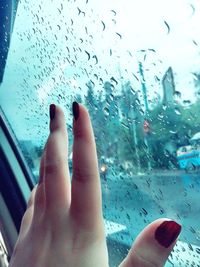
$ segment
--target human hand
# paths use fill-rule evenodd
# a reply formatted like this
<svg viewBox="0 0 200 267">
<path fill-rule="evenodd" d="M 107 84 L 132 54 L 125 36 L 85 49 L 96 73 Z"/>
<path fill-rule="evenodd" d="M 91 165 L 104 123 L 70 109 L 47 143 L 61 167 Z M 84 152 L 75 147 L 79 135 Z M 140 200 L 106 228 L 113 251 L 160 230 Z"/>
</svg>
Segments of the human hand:
<svg viewBox="0 0 200 267">
<path fill-rule="evenodd" d="M 102 212 L 101 189 L 99 176 L 95 142 L 92 127 L 88 113 L 82 105 L 74 103 L 73 108 L 74 119 L 73 126 L 74 137 L 73 152 L 73 171 L 72 182 L 69 174 L 68 161 L 67 157 L 68 153 L 68 141 L 63 111 L 58 106 L 50 105 L 50 133 L 41 160 L 39 184 L 33 190 L 27 209 L 23 218 L 19 236 L 14 252 L 11 258 L 10 267 L 107 267 L 109 266 L 107 249 Z M 164 219 L 159 219 L 146 227 L 140 234 L 135 241 L 128 255 L 120 265 L 120 267 L 162 267 L 167 259 L 174 246 L 181 229 L 180 225 L 172 221 Z"/>
</svg>

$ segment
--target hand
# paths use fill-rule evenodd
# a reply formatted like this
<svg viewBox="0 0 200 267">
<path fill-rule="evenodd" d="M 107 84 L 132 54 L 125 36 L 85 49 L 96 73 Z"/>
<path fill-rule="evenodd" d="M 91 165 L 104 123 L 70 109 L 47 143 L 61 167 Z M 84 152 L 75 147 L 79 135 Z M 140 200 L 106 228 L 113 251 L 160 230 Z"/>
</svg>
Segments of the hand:
<svg viewBox="0 0 200 267">
<path fill-rule="evenodd" d="M 73 172 L 72 183 L 70 180 L 67 155 L 68 155 L 68 141 L 63 111 L 58 106 L 50 105 L 50 133 L 41 160 L 39 184 L 34 189 L 31 195 L 26 212 L 23 218 L 19 236 L 15 249 L 10 262 L 10 267 L 109 267 L 108 256 L 102 212 L 101 189 L 99 176 L 95 142 L 92 127 L 88 113 L 82 105 L 74 103 L 73 108 L 74 119 L 73 126 L 74 137 L 73 152 Z M 146 227 L 140 234 L 135 241 L 128 255 L 120 265 L 120 267 L 144 267 L 163 266 L 175 244 L 177 238 L 180 232 L 181 228 L 177 223 L 164 219 L 159 219 Z"/>
</svg>

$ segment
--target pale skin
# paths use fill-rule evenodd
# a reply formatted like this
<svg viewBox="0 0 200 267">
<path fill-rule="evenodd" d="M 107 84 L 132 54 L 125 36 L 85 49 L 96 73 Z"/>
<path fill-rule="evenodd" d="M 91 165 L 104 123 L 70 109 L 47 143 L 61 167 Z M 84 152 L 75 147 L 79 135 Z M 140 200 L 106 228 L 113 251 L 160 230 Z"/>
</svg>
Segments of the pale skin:
<svg viewBox="0 0 200 267">
<path fill-rule="evenodd" d="M 93 131 L 88 112 L 82 105 L 79 105 L 79 118 L 73 122 L 74 141 L 73 148 L 73 175 L 71 180 L 69 173 L 67 156 L 68 154 L 68 141 L 65 120 L 63 111 L 57 105 L 55 116 L 50 122 L 50 133 L 43 154 L 41 161 L 40 174 L 40 182 L 34 189 L 31 195 L 22 223 L 18 240 L 10 262 L 10 267 L 108 267 L 109 263 L 103 219 L 102 211 L 101 188 L 98 167 L 98 163 L 94 138 Z M 119 267 L 163 267 L 177 240 L 167 247 L 160 245 L 154 236 L 156 229 L 167 219 L 158 219 L 146 227 L 138 236 L 134 242 L 130 251 Z"/>
</svg>

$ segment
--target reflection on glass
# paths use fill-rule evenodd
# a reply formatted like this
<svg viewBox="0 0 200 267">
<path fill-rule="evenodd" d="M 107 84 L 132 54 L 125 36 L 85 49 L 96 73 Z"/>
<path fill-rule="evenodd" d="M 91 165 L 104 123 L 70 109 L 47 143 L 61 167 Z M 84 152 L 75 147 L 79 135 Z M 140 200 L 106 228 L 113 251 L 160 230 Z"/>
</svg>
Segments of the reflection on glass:
<svg viewBox="0 0 200 267">
<path fill-rule="evenodd" d="M 69 128 L 70 148 L 72 144 L 70 104 L 75 100 L 86 105 L 90 113 L 95 132 L 103 192 L 105 223 L 112 257 L 111 262 L 116 262 L 118 251 L 122 254 L 130 247 L 132 240 L 147 223 L 159 217 L 168 217 L 177 221 L 183 225 L 183 232 L 172 256 L 166 266 L 171 266 L 171 262 L 176 266 L 186 266 L 187 262 L 199 263 L 200 237 L 199 219 L 200 215 L 199 195 L 200 187 L 199 173 L 200 161 L 200 68 L 200 43 L 199 24 L 200 10 L 197 0 L 143 1 L 130 0 L 125 3 L 118 1 L 76 1 L 28 1 L 20 0 L 3 81 L 0 90 L 0 103 L 17 136 L 24 154 L 37 182 L 40 157 L 48 131 L 48 105 L 54 101 L 66 110 L 67 126 Z M 71 148 L 69 154 L 71 167 Z"/>
</svg>

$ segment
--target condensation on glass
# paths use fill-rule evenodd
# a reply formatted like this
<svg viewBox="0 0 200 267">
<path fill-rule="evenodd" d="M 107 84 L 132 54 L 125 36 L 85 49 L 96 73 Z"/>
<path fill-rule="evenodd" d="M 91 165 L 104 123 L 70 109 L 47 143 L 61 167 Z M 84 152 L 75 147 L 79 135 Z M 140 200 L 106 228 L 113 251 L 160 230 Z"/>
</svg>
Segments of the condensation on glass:
<svg viewBox="0 0 200 267">
<path fill-rule="evenodd" d="M 53 102 L 65 108 L 70 142 L 69 160 L 71 169 L 72 124 L 71 103 L 75 100 L 86 105 L 90 113 L 95 132 L 103 197 L 104 217 L 111 261 L 113 267 L 126 254 L 133 240 L 143 227 L 156 218 L 167 217 L 177 221 L 183 226 L 182 234 L 166 266 L 197 266 L 200 262 L 200 228 L 199 224 L 200 212 L 199 198 L 200 194 L 200 68 L 200 32 L 199 27 L 200 9 L 197 0 L 139 1 L 128 0 L 125 4 L 120 1 L 64 1 L 20 0 L 3 81 L 0 92 L 0 103 L 19 141 L 24 154 L 37 182 L 40 157 L 48 131 L 48 105 Z"/>
</svg>

